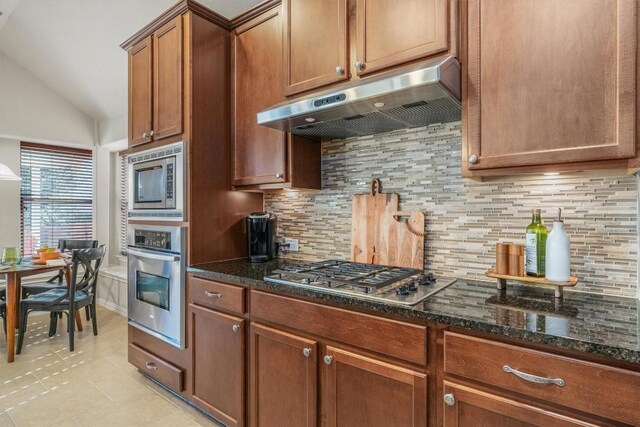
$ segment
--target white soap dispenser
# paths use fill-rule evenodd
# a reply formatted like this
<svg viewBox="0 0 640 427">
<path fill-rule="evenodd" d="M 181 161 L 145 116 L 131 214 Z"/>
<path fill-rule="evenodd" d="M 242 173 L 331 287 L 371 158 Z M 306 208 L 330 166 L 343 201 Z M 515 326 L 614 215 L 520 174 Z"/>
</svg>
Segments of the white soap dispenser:
<svg viewBox="0 0 640 427">
<path fill-rule="evenodd" d="M 552 230 L 549 235 L 546 242 L 546 266 L 545 270 L 547 280 L 561 282 L 569 281 L 570 277 L 570 242 L 564 228 L 564 223 L 561 214 L 561 209 L 558 209 L 558 218 L 554 221 Z"/>
</svg>

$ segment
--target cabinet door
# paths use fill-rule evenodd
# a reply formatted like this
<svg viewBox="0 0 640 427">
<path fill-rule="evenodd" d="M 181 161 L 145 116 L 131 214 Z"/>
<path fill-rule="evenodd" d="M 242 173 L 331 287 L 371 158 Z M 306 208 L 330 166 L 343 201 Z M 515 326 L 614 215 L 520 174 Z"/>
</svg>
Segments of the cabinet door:
<svg viewBox="0 0 640 427">
<path fill-rule="evenodd" d="M 444 387 L 444 419 L 443 426 L 448 427 L 470 426 L 479 427 L 522 427 L 537 426 L 541 427 L 568 426 L 592 426 L 596 425 L 559 414 L 534 406 L 505 398 L 489 393 L 456 384 L 445 382 Z"/>
<path fill-rule="evenodd" d="M 425 426 L 427 422 L 427 376 L 423 373 L 328 346 L 322 363 L 325 382 L 322 399 L 325 406 L 327 426 Z"/>
<path fill-rule="evenodd" d="M 282 52 L 282 37 L 280 7 L 277 7 L 236 29 L 233 46 L 234 81 L 233 85 L 234 113 L 234 186 L 285 182 L 287 178 L 287 146 L 285 132 L 258 125 L 256 116 L 258 112 L 283 101 Z"/>
<path fill-rule="evenodd" d="M 227 315 L 193 305 L 190 305 L 193 359 L 192 379 L 193 383 L 193 399 L 200 407 L 221 420 L 228 426 L 244 426 L 244 397 L 245 323 L 243 319 Z"/>
<path fill-rule="evenodd" d="M 317 421 L 317 342 L 256 324 L 251 324 L 250 365 L 250 378 L 251 402 L 250 419 L 252 427 L 293 426 L 315 426 Z"/>
<path fill-rule="evenodd" d="M 133 146 L 151 141 L 150 133 L 152 124 L 151 120 L 152 114 L 152 46 L 151 37 L 148 37 L 131 48 L 129 52 L 129 110 L 128 114 L 129 122 L 129 143 Z"/>
<path fill-rule="evenodd" d="M 349 79 L 347 24 L 347 0 L 284 0 L 282 4 L 283 9 L 285 93 L 289 95 L 316 88 L 335 82 Z"/>
<path fill-rule="evenodd" d="M 463 20 L 463 50 L 463 163 L 470 170 L 629 158 L 635 155 L 635 131 L 637 20 L 637 0 L 588 0 L 580 1 L 548 0 L 542 1 L 512 0 L 507 8 L 502 0 L 474 0 L 461 3 Z"/>
<path fill-rule="evenodd" d="M 431 56 L 448 50 L 449 6 L 449 0 L 404 0 L 400 3 L 396 0 L 357 0 L 356 59 L 363 64 L 359 66 L 354 64 L 358 75 L 363 75 L 389 67 Z"/>
<path fill-rule="evenodd" d="M 182 44 L 182 17 L 178 16 L 156 31 L 153 38 L 153 88 L 153 136 L 155 140 L 183 133 L 182 128 L 183 117 L 182 113 L 183 99 Z"/>
</svg>

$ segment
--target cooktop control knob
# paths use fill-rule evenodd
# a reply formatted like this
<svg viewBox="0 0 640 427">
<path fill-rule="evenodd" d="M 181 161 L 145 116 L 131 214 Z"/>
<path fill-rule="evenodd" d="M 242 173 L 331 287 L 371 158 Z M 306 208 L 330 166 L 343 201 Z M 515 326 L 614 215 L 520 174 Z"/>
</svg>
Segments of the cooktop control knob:
<svg viewBox="0 0 640 427">
<path fill-rule="evenodd" d="M 407 286 L 407 290 L 410 292 L 417 292 L 418 289 L 417 286 L 420 283 L 417 281 L 411 281 Z"/>
<path fill-rule="evenodd" d="M 399 295 L 409 295 L 410 293 L 409 289 L 405 286 L 401 286 L 396 289 L 396 294 Z"/>
<path fill-rule="evenodd" d="M 434 276 L 430 273 L 429 275 L 426 275 L 420 278 L 419 283 L 420 285 L 424 286 L 426 285 L 430 285 L 434 284 L 436 280 Z"/>
</svg>

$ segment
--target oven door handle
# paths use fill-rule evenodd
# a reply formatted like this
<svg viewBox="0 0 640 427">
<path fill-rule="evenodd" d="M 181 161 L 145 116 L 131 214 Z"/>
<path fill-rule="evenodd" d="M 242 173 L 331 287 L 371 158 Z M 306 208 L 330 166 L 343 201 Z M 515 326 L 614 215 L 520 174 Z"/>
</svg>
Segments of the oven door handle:
<svg viewBox="0 0 640 427">
<path fill-rule="evenodd" d="M 176 255 L 158 254 L 160 253 L 137 250 L 127 249 L 127 253 L 130 255 L 139 256 L 137 257 L 152 259 L 162 261 L 179 261 L 181 256 Z"/>
</svg>

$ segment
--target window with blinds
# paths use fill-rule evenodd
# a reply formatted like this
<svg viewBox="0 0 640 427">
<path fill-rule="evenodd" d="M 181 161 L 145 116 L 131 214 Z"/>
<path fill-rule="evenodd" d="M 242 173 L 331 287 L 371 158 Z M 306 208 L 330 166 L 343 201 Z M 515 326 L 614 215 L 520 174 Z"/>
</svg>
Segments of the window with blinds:
<svg viewBox="0 0 640 427">
<path fill-rule="evenodd" d="M 59 239 L 91 239 L 93 227 L 93 164 L 92 151 L 21 142 L 21 234 L 23 254 L 28 255 L 33 253 L 35 249 L 44 246 L 57 247 Z"/>
<path fill-rule="evenodd" d="M 121 152 L 119 155 L 119 205 L 120 209 L 119 234 L 119 247 L 121 255 L 126 255 L 127 241 L 127 229 L 128 207 L 128 160 L 126 152 Z"/>
</svg>

